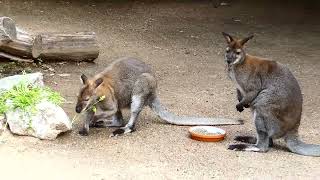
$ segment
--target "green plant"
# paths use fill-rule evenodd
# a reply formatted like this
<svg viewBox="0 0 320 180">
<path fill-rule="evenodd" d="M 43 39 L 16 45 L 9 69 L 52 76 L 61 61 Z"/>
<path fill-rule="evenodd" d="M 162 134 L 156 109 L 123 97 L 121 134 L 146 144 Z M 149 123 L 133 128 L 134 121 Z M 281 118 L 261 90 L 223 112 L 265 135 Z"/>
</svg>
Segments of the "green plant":
<svg viewBox="0 0 320 180">
<path fill-rule="evenodd" d="M 0 92 L 0 114 L 4 114 L 6 112 L 11 108 L 15 109 L 19 108 L 21 110 L 25 112 L 36 112 L 36 105 L 44 99 L 46 99 L 51 102 L 58 105 L 62 103 L 64 100 L 62 96 L 59 93 L 54 91 L 47 87 L 41 87 L 37 86 L 29 85 L 25 82 L 22 82 L 15 86 L 11 89 L 7 91 L 4 91 Z"/>
</svg>

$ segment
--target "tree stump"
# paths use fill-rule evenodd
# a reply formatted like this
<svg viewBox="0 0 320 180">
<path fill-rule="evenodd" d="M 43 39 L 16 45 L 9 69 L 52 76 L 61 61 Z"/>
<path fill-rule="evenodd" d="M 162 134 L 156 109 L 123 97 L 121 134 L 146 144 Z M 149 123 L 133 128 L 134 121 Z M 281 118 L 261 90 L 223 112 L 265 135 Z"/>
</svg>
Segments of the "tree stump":
<svg viewBox="0 0 320 180">
<path fill-rule="evenodd" d="M 18 61 L 32 62 L 32 48 L 33 38 L 27 33 L 19 29 L 17 29 L 15 23 L 11 18 L 7 17 L 0 17 L 0 57 L 11 60 Z"/>
<path fill-rule="evenodd" d="M 7 17 L 0 17 L 0 46 L 3 43 L 7 43 L 11 41 L 13 40 L 11 39 L 16 39 L 17 36 L 15 23 L 11 18 Z"/>
<path fill-rule="evenodd" d="M 72 61 L 88 61 L 92 62 L 97 58 L 99 54 L 99 50 L 98 45 L 96 40 L 96 36 L 94 32 L 78 32 L 76 33 L 45 33 L 37 35 L 34 40 L 32 51 L 32 56 L 35 58 L 45 60 L 51 60 Z"/>
</svg>

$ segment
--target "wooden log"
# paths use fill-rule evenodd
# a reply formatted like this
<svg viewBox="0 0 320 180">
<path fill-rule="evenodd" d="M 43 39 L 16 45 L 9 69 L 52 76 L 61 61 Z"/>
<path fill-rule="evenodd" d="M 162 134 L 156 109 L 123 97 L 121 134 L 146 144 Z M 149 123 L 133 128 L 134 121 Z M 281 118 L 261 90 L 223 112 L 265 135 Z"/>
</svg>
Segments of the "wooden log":
<svg viewBox="0 0 320 180">
<path fill-rule="evenodd" d="M 37 35 L 34 40 L 32 51 L 33 58 L 39 58 L 44 61 L 49 60 L 75 61 L 93 61 L 97 58 L 99 54 L 99 50 L 98 45 L 96 40 L 96 36 L 94 32 L 78 32 L 73 34 L 53 33 L 48 33 Z"/>
<path fill-rule="evenodd" d="M 17 32 L 16 39 L 12 39 L 11 42 L 1 44 L 0 49 L 0 51 L 4 52 L 11 55 L 19 57 L 28 59 L 32 59 L 32 51 L 33 37 L 29 34 L 22 30 L 17 28 Z"/>
<path fill-rule="evenodd" d="M 3 43 L 7 43 L 11 41 L 17 37 L 15 22 L 12 19 L 8 17 L 0 17 L 0 46 Z"/>
</svg>

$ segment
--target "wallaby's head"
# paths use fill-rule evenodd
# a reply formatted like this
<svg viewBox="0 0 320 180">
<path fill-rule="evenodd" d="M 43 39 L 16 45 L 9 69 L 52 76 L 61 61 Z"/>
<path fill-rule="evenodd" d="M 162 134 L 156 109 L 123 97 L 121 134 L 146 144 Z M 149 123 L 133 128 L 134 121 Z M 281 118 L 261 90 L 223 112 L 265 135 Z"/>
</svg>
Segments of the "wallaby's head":
<svg viewBox="0 0 320 180">
<path fill-rule="evenodd" d="M 227 42 L 227 44 L 225 56 L 226 63 L 229 65 L 234 65 L 242 63 L 244 61 L 246 54 L 244 50 L 244 44 L 249 40 L 253 38 L 253 35 L 250 36 L 242 39 L 236 39 L 230 35 L 224 32 L 222 32 L 222 34 L 225 38 Z"/>
<path fill-rule="evenodd" d="M 96 90 L 99 85 L 103 83 L 103 79 L 101 78 L 100 78 L 93 80 L 88 79 L 83 73 L 80 78 L 83 85 L 81 88 L 77 98 L 77 102 L 75 110 L 78 113 L 82 112 L 82 110 L 86 109 L 89 104 L 93 102 L 90 101 L 95 101 L 99 98 L 96 94 Z"/>
</svg>

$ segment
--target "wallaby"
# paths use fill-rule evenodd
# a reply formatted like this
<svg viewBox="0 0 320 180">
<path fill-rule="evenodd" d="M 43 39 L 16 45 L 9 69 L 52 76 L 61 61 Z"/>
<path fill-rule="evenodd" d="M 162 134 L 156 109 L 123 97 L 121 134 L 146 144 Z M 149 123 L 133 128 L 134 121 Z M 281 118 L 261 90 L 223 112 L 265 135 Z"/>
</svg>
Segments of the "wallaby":
<svg viewBox="0 0 320 180">
<path fill-rule="evenodd" d="M 85 110 L 86 116 L 87 116 L 83 127 L 79 132 L 80 135 L 88 135 L 89 130 L 89 126 L 96 127 L 105 126 L 122 127 L 114 131 L 111 136 L 114 136 L 120 134 L 129 133 L 133 131 L 139 114 L 144 106 L 148 106 L 159 116 L 169 124 L 182 125 L 231 125 L 242 124 L 242 120 L 237 120 L 222 118 L 207 118 L 185 117 L 177 116 L 167 111 L 161 103 L 156 94 L 157 84 L 150 67 L 143 62 L 133 58 L 122 58 L 113 62 L 102 72 L 89 79 L 83 74 L 81 76 L 83 86 L 80 90 L 78 97 L 76 108 L 76 112 L 80 113 Z M 122 117 L 121 109 L 130 107 L 131 111 L 131 116 L 127 124 L 123 127 L 124 123 Z M 94 105 L 102 111 L 102 113 L 95 115 L 96 110 L 92 109 L 91 105 Z M 105 119 L 112 119 L 111 124 L 106 123 Z"/>
<path fill-rule="evenodd" d="M 253 117 L 257 133 L 257 138 L 249 136 L 237 136 L 235 140 L 248 143 L 250 144 L 238 144 L 230 145 L 228 149 L 244 151 L 267 152 L 273 143 L 272 139 L 284 138 L 287 146 L 291 152 L 308 156 L 320 156 L 320 145 L 307 144 L 299 140 L 298 131 L 300 123 L 302 111 L 302 104 L 303 100 L 299 84 L 294 76 L 286 66 L 275 61 L 268 60 L 258 57 L 251 56 L 244 51 L 244 44 L 253 37 L 253 35 L 242 39 L 237 39 L 228 34 L 223 32 L 223 35 L 227 41 L 227 46 L 225 55 L 225 59 L 227 66 L 227 72 L 230 79 L 235 83 L 237 90 L 237 94 L 239 102 L 235 107 L 240 113 L 246 108 L 250 108 L 253 113 Z"/>
</svg>

